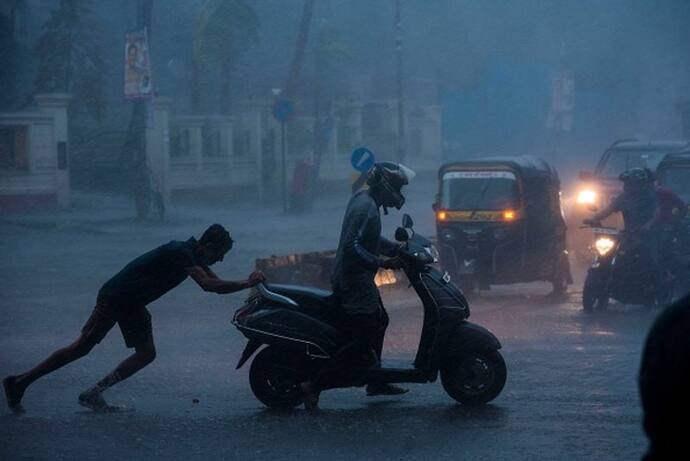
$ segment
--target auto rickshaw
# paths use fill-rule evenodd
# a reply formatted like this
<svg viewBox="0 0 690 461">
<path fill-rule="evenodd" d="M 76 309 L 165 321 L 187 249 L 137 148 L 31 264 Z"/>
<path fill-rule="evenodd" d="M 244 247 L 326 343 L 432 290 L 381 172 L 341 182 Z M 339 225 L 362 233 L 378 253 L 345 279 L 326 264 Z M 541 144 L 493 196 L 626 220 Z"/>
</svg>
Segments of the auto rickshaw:
<svg viewBox="0 0 690 461">
<path fill-rule="evenodd" d="M 439 185 L 434 208 L 436 216 L 438 247 L 441 265 L 460 285 L 466 293 L 490 289 L 490 285 L 537 281 L 551 281 L 555 293 L 562 293 L 572 281 L 566 247 L 566 227 L 560 204 L 560 183 L 556 170 L 542 159 L 530 156 L 496 157 L 462 161 L 443 165 L 438 174 Z"/>
</svg>

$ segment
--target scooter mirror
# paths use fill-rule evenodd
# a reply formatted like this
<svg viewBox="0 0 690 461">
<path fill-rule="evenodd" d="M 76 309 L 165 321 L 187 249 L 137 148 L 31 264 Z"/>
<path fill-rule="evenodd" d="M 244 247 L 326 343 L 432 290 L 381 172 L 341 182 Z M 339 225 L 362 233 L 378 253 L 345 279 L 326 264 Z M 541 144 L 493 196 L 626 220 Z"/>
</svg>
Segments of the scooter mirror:
<svg viewBox="0 0 690 461">
<path fill-rule="evenodd" d="M 402 221 L 402 225 L 403 227 L 408 229 L 412 228 L 414 224 L 412 219 L 408 214 L 404 214 L 403 217 Z"/>
<path fill-rule="evenodd" d="M 395 232 L 395 237 L 396 241 L 401 242 L 406 242 L 409 240 L 409 236 L 407 231 L 406 229 L 402 227 L 398 227 Z"/>
</svg>

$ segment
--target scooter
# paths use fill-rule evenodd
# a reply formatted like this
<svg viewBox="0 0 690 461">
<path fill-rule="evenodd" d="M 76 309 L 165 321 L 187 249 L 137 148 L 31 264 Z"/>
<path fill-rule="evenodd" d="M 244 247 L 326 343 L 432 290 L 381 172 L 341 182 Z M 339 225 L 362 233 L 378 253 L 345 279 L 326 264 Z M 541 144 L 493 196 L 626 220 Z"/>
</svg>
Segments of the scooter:
<svg viewBox="0 0 690 461">
<path fill-rule="evenodd" d="M 423 327 L 416 357 L 411 367 L 393 368 L 379 366 L 349 370 L 336 387 L 352 387 L 375 383 L 435 383 L 440 372 L 442 386 L 452 398 L 465 405 L 485 404 L 498 396 L 504 387 L 507 374 L 506 364 L 499 351 L 501 345 L 498 339 L 485 328 L 467 321 L 470 311 L 465 295 L 451 282 L 449 273 L 442 273 L 433 266 L 437 259 L 437 252 L 430 241 L 414 232 L 412 219 L 404 214 L 403 225 L 396 230 L 395 237 L 402 245 L 399 254 L 407 278 L 422 302 L 424 313 Z M 249 374 L 250 386 L 257 399 L 270 408 L 293 408 L 304 401 L 298 385 L 302 382 L 311 381 L 330 360 L 343 358 L 352 353 L 352 344 L 335 328 L 328 323 L 328 316 L 339 308 L 330 292 L 297 286 L 258 284 L 257 289 L 235 313 L 233 323 L 249 340 L 237 365 L 238 370 L 264 345 L 252 361 Z"/>
<path fill-rule="evenodd" d="M 588 270 L 583 289 L 582 305 L 585 312 L 591 312 L 595 310 L 605 310 L 608 306 L 610 299 L 614 299 L 622 303 L 633 304 L 641 304 L 650 306 L 667 304 L 673 294 L 672 281 L 668 287 L 656 287 L 653 272 L 649 270 L 651 257 L 639 241 L 640 235 L 620 231 L 616 228 L 597 225 L 584 227 L 591 227 L 595 236 L 594 248 L 596 252 L 594 261 Z"/>
</svg>

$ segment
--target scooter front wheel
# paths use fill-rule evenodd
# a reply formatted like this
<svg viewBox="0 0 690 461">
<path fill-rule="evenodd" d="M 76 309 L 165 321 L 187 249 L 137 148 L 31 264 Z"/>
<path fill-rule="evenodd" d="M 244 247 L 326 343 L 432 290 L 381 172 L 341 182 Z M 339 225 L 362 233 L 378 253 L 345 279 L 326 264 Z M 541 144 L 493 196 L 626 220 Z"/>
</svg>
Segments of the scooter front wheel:
<svg viewBox="0 0 690 461">
<path fill-rule="evenodd" d="M 441 370 L 441 382 L 446 392 L 455 400 L 465 405 L 481 405 L 489 402 L 498 396 L 504 387 L 507 376 L 507 369 L 504 359 L 497 350 L 479 350 L 475 351 L 465 351 L 449 361 Z"/>
<path fill-rule="evenodd" d="M 599 271 L 592 270 L 590 269 L 585 280 L 583 288 L 582 300 L 583 310 L 588 313 L 594 311 L 594 309 L 604 310 L 608 307 L 609 301 L 609 297 L 605 290 L 603 276 Z"/>
<path fill-rule="evenodd" d="M 250 386 L 256 398 L 269 408 L 276 409 L 291 409 L 302 403 L 303 399 L 299 386 L 301 380 L 297 361 L 293 363 L 285 357 L 280 356 L 270 346 L 260 351 L 252 362 L 249 374 Z"/>
</svg>

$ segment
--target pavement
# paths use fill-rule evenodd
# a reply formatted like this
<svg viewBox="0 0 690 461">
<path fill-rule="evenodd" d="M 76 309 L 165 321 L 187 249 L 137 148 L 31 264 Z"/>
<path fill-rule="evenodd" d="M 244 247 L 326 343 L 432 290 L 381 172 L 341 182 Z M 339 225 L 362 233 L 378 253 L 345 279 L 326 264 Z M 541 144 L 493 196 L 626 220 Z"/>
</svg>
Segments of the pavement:
<svg viewBox="0 0 690 461">
<path fill-rule="evenodd" d="M 49 459 L 148 459 L 331 459 L 602 460 L 639 460 L 645 449 L 636 379 L 643 339 L 657 312 L 639 307 L 614 305 L 609 312 L 585 316 L 580 309 L 580 283 L 570 288 L 568 299 L 556 303 L 545 296 L 549 286 L 539 283 L 495 288 L 472 301 L 472 320 L 490 329 L 502 341 L 509 377 L 503 393 L 490 405 L 469 409 L 453 402 L 438 383 L 409 386 L 412 392 L 400 397 L 366 397 L 363 389 L 334 390 L 322 396 L 322 410 L 313 416 L 300 410 L 283 413 L 269 412 L 254 398 L 248 385 L 248 367 L 234 369 L 246 340 L 229 324 L 232 314 L 246 294 L 220 296 L 201 292 L 191 280 L 151 305 L 158 357 L 152 365 L 105 394 L 111 403 L 127 405 L 132 411 L 103 415 L 86 410 L 76 404 L 77 394 L 103 376 L 128 354 L 118 330 L 114 329 L 90 355 L 36 382 L 23 399 L 27 411 L 19 416 L 0 409 L 0 459 L 38 460 Z M 168 240 L 198 236 L 210 222 L 228 225 L 237 243 L 230 256 L 214 270 L 223 278 L 241 278 L 252 270 L 255 257 L 335 248 L 346 198 L 323 197 L 309 215 L 286 215 L 276 207 L 247 204 L 237 205 L 189 204 L 177 207 L 165 222 L 137 222 L 127 200 L 115 197 L 83 195 L 71 211 L 0 217 L 0 370 L 0 376 L 20 372 L 74 339 L 91 311 L 99 286 L 133 257 Z M 391 317 L 384 352 L 386 358 L 412 361 L 421 329 L 421 311 L 412 291 L 405 289 L 383 295 Z M 415 219 L 418 232 L 433 234 L 433 183 L 411 190 L 407 210 Z M 393 212 L 384 219 L 384 232 L 389 236 L 400 221 L 401 213 Z M 579 282 L 583 270 L 574 269 Z"/>
</svg>

